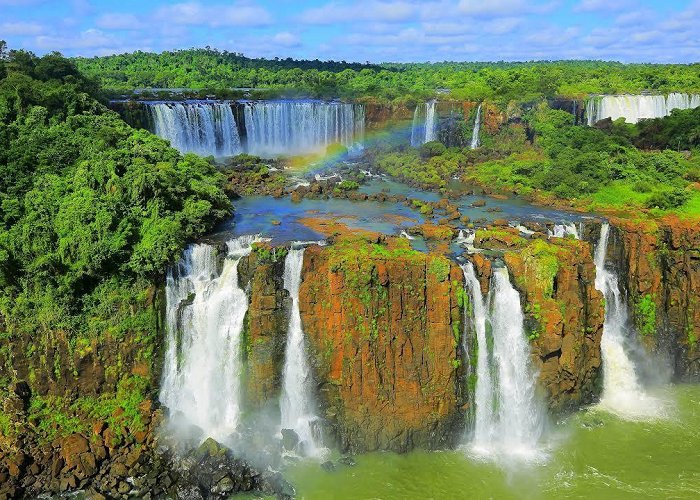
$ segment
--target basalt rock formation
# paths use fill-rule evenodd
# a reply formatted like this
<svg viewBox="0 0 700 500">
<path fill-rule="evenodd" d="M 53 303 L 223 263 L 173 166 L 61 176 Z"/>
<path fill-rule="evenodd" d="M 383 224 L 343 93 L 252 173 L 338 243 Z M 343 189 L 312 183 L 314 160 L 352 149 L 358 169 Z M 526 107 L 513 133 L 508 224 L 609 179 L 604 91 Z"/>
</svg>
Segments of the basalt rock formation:
<svg viewBox="0 0 700 500">
<path fill-rule="evenodd" d="M 382 449 L 406 451 L 415 447 L 438 448 L 454 443 L 455 433 L 462 430 L 462 389 L 457 382 L 460 376 L 459 347 L 462 314 L 457 301 L 458 291 L 464 286 L 461 270 L 444 257 L 412 251 L 405 240 L 371 242 L 348 237 L 324 248 L 312 247 L 306 251 L 300 297 L 301 314 L 312 355 L 312 364 L 317 374 L 321 403 L 342 450 L 365 451 Z"/>
<path fill-rule="evenodd" d="M 284 258 L 286 254 L 286 248 L 275 248 L 262 243 L 255 244 L 253 252 L 239 262 L 239 277 L 243 288 L 249 287 L 250 304 L 247 312 L 245 332 L 246 349 L 245 354 L 247 361 L 246 391 L 247 407 L 254 410 L 259 408 L 279 393 L 281 382 L 281 369 L 284 359 L 286 332 L 289 314 L 289 302 L 288 293 L 283 286 Z"/>
</svg>

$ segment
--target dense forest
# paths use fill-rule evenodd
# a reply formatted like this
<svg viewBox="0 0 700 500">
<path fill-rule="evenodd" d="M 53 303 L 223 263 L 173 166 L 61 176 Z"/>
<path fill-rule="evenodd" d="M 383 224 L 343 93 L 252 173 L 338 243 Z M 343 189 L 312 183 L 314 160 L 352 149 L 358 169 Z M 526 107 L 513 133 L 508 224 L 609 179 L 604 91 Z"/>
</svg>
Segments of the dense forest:
<svg viewBox="0 0 700 500">
<path fill-rule="evenodd" d="M 194 155 L 182 155 L 148 131 L 132 129 L 97 99 L 99 89 L 95 81 L 82 75 L 72 62 L 55 53 L 39 57 L 21 50 L 7 50 L 4 42 L 0 42 L 0 326 L 0 363 L 12 367 L 13 348 L 23 347 L 28 360 L 36 354 L 44 360 L 50 347 L 63 339 L 71 350 L 91 350 L 104 336 L 141 344 L 140 355 L 146 359 L 152 355 L 158 320 L 154 311 L 140 307 L 151 284 L 162 280 L 166 267 L 178 257 L 187 241 L 200 235 L 230 213 L 230 204 L 222 189 L 224 179 L 208 161 Z M 37 400 L 33 404 L 66 432 L 81 420 L 61 420 L 60 401 Z M 87 411 L 112 415 L 116 394 L 104 394 L 102 401 L 90 403 Z M 125 374 L 123 387 L 135 390 L 144 387 Z M 52 366 L 45 369 L 58 377 L 67 367 Z M 143 334 L 137 338 L 126 334 L 137 330 Z M 8 385 L 8 380 L 0 380 L 3 391 Z M 10 432 L 0 420 L 3 434 Z M 138 396 L 132 399 L 137 403 L 144 399 Z M 80 405 L 80 398 L 70 404 Z"/>
<path fill-rule="evenodd" d="M 117 90 L 131 90 L 137 88 L 181 88 L 218 90 L 240 88 L 259 88 L 301 92 L 314 96 L 355 98 L 365 96 L 388 100 L 422 99 L 442 90 L 449 91 L 451 98 L 472 100 L 523 101 L 555 96 L 576 97 L 599 93 L 700 91 L 700 65 L 625 64 L 599 61 L 506 62 L 484 63 L 453 62 L 413 64 L 383 64 L 379 65 L 285 59 L 251 59 L 239 54 L 205 48 L 156 53 L 139 52 L 111 56 L 75 59 L 76 66 L 90 77 L 99 79 L 105 88 Z"/>
</svg>

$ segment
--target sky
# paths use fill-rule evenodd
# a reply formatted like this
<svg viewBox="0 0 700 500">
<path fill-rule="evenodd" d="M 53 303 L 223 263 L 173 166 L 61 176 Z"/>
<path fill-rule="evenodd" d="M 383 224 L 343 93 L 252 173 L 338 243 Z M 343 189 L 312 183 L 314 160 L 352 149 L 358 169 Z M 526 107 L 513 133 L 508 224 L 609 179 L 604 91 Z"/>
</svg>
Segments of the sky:
<svg viewBox="0 0 700 500">
<path fill-rule="evenodd" d="M 136 51 L 158 51 L 208 46 L 254 57 L 285 57 L 379 62 L 474 61 L 564 59 L 600 59 L 627 62 L 700 62 L 700 0 L 354 0 L 269 1 L 265 0 L 146 1 L 140 0 L 0 0 L 0 39 L 6 40 L 10 48 L 22 48 L 41 54 L 55 50 L 69 56 L 92 56 Z"/>
</svg>

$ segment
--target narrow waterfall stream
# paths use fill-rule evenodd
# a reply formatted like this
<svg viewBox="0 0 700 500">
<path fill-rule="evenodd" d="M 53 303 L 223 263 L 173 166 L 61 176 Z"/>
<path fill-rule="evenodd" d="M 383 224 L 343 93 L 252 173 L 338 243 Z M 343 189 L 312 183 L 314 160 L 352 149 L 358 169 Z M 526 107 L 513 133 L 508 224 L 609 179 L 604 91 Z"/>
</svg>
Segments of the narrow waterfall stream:
<svg viewBox="0 0 700 500">
<path fill-rule="evenodd" d="M 303 262 L 304 248 L 296 248 L 293 244 L 285 258 L 284 287 L 289 291 L 292 302 L 292 306 L 287 335 L 283 373 L 283 384 L 280 402 L 282 429 L 293 430 L 299 438 L 298 453 L 304 456 L 317 456 L 320 452 L 320 445 L 312 424 L 318 419 L 315 409 L 313 380 L 309 366 L 299 306 L 299 292 Z"/>
<path fill-rule="evenodd" d="M 437 140 L 437 118 L 436 107 L 437 101 L 431 99 L 426 105 L 425 135 L 425 143 Z"/>
<path fill-rule="evenodd" d="M 481 122 L 482 104 L 479 104 L 476 115 L 473 129 L 470 147 L 472 150 L 477 149 L 480 145 L 480 130 Z"/>
<path fill-rule="evenodd" d="M 190 423 L 200 427 L 206 436 L 224 442 L 237 430 L 241 412 L 241 349 L 243 324 L 248 305 L 248 297 L 238 283 L 238 264 L 240 259 L 251 252 L 256 237 L 245 236 L 227 242 L 227 254 L 220 273 L 216 248 L 206 244 L 191 245 L 185 252 L 181 261 L 167 276 L 166 290 L 167 324 L 166 349 L 160 397 L 161 402 L 173 412 L 180 412 Z"/>
<path fill-rule="evenodd" d="M 628 352 L 628 344 L 635 341 L 628 332 L 630 326 L 627 303 L 621 293 L 617 275 L 605 265 L 609 236 L 609 223 L 604 223 L 601 228 L 601 235 L 595 250 L 594 260 L 596 268 L 595 286 L 605 296 L 605 318 L 601 346 L 603 366 L 603 392 L 600 403 L 600 407 L 625 418 L 634 419 L 658 416 L 662 408 L 661 402 L 647 394 L 640 383 L 635 365 Z"/>
<path fill-rule="evenodd" d="M 472 319 L 477 341 L 477 360 L 476 373 L 477 381 L 474 399 L 476 407 L 473 438 L 472 443 L 476 449 L 486 449 L 494 439 L 494 395 L 487 340 L 486 324 L 487 320 L 487 306 L 481 292 L 481 288 L 472 263 L 470 262 L 461 266 L 464 273 L 465 281 L 471 301 L 472 309 Z"/>
<path fill-rule="evenodd" d="M 472 264 L 463 267 L 473 307 L 473 313 L 478 346 L 477 367 L 475 428 L 471 443 L 471 451 L 477 455 L 494 458 L 507 457 L 533 459 L 539 456 L 539 441 L 543 431 L 544 415 L 542 406 L 535 394 L 536 375 L 530 364 L 530 349 L 524 329 L 524 317 L 518 292 L 513 288 L 506 268 L 494 269 L 488 301 L 484 299 Z M 492 341 L 489 341 L 489 327 Z"/>
</svg>

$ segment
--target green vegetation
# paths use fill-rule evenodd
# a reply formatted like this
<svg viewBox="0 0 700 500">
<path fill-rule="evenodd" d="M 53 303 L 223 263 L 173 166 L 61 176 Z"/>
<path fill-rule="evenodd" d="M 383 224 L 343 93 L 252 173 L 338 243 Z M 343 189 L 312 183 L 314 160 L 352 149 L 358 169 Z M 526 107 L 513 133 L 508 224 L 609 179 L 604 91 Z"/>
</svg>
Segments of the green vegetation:
<svg viewBox="0 0 700 500">
<path fill-rule="evenodd" d="M 651 294 L 647 294 L 640 298 L 636 305 L 636 309 L 640 333 L 645 336 L 650 336 L 656 334 L 656 304 L 654 298 Z"/>
<path fill-rule="evenodd" d="M 0 271 L 0 378 L 4 382 L 0 398 L 12 379 L 12 358 L 16 355 L 29 356 L 29 383 L 45 383 L 44 378 L 78 377 L 77 360 L 92 354 L 106 363 L 105 376 L 114 389 L 90 400 L 90 394 L 55 404 L 42 400 L 41 394 L 34 394 L 32 412 L 49 425 L 48 413 L 60 419 L 57 405 L 65 409 L 66 419 L 55 422 L 57 430 L 70 431 L 75 415 L 107 417 L 119 404 L 122 414 L 133 417 L 133 406 L 146 396 L 147 384 L 125 381 L 132 366 L 121 358 L 122 352 L 133 351 L 133 361 L 154 362 L 159 324 L 155 284 L 160 282 L 168 265 L 176 261 L 186 243 L 200 235 L 231 213 L 231 205 L 223 190 L 224 178 L 208 160 L 192 155 L 182 156 L 160 139 L 143 130 L 132 129 L 98 100 L 98 85 L 81 74 L 72 62 L 54 53 L 38 58 L 30 52 L 5 50 L 4 42 L 0 42 Z M 109 344 L 120 343 L 119 353 Z M 95 406 L 89 410 L 84 405 L 91 401 Z"/>
<path fill-rule="evenodd" d="M 688 139 L 685 145 L 692 148 L 700 148 L 700 134 L 696 137 L 693 132 L 700 120 L 700 110 L 674 111 L 670 117 L 657 120 L 643 121 L 636 125 L 627 124 L 623 121 L 603 122 L 599 128 L 572 125 L 571 115 L 565 112 L 551 109 L 543 103 L 526 116 L 533 133 L 533 142 L 527 149 L 502 158 L 471 164 L 460 171 L 466 181 L 473 182 L 495 189 L 527 196 L 540 196 L 579 201 L 582 206 L 591 210 L 610 208 L 637 209 L 648 209 L 653 216 L 670 212 L 694 216 L 700 215 L 700 192 L 696 184 L 700 174 L 700 156 L 697 149 L 684 152 L 667 149 L 669 129 Z M 413 170 L 433 171 L 427 166 L 417 168 L 413 165 Z M 658 149 L 640 149 L 651 145 Z M 652 125 L 657 134 L 651 134 Z"/>
<path fill-rule="evenodd" d="M 626 64 L 596 61 L 559 61 L 528 63 L 508 62 L 486 63 L 383 64 L 379 65 L 285 59 L 251 59 L 240 54 L 206 48 L 164 52 L 159 54 L 139 52 L 105 57 L 79 58 L 75 60 L 78 68 L 91 77 L 99 78 L 106 88 L 121 90 L 140 88 L 173 88 L 214 89 L 220 96 L 223 89 L 265 88 L 280 93 L 296 92 L 314 96 L 347 97 L 355 98 L 365 96 L 394 101 L 422 99 L 434 95 L 437 89 L 449 89 L 451 98 L 469 100 L 530 101 L 543 97 L 561 96 L 578 97 L 592 93 L 618 93 L 654 90 L 663 92 L 700 90 L 700 72 L 697 65 L 678 65 Z"/>
</svg>

